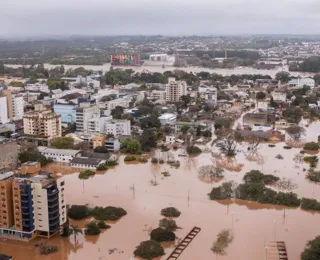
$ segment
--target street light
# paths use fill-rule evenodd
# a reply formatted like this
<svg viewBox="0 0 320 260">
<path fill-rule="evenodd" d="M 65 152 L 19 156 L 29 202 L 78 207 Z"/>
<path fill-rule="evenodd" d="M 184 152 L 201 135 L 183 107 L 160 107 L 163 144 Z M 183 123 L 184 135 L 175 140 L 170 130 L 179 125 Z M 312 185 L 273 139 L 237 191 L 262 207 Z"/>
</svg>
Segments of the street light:
<svg viewBox="0 0 320 260">
<path fill-rule="evenodd" d="M 274 220 L 274 241 L 276 241 L 276 220 Z"/>
<path fill-rule="evenodd" d="M 234 212 L 230 213 L 232 214 L 232 230 L 234 230 Z"/>
</svg>

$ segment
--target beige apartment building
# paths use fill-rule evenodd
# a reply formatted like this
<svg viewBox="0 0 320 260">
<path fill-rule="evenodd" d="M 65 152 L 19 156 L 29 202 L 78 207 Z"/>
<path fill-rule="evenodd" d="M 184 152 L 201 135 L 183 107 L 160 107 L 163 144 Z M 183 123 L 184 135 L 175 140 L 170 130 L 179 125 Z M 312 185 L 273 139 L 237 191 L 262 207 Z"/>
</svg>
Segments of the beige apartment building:
<svg viewBox="0 0 320 260">
<path fill-rule="evenodd" d="M 187 95 L 187 83 L 184 81 L 178 81 L 174 78 L 169 78 L 168 81 L 168 83 L 166 87 L 166 101 L 172 102 L 176 102 L 180 100 L 181 96 L 186 95 Z"/>
<path fill-rule="evenodd" d="M 37 106 L 34 111 L 26 113 L 23 118 L 24 128 L 24 134 L 29 135 L 35 136 L 40 138 L 44 138 L 51 139 L 61 136 L 61 116 L 50 110 L 44 110 L 43 104 L 42 106 Z"/>
</svg>

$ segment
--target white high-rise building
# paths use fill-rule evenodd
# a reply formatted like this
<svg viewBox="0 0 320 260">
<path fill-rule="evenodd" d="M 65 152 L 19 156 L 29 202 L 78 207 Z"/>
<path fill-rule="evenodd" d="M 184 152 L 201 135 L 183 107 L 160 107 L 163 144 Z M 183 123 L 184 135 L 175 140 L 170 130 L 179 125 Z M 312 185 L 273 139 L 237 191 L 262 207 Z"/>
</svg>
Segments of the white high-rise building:
<svg viewBox="0 0 320 260">
<path fill-rule="evenodd" d="M 169 78 L 168 81 L 168 83 L 166 87 L 166 101 L 172 102 L 176 102 L 180 100 L 181 96 L 186 95 L 187 95 L 187 83 L 184 81 L 178 81 L 174 78 Z"/>
<path fill-rule="evenodd" d="M 24 100 L 23 96 L 19 95 L 14 95 L 12 98 L 12 106 L 13 120 L 21 120 L 23 119 L 24 111 Z"/>
<path fill-rule="evenodd" d="M 93 115 L 100 112 L 99 107 L 95 105 L 93 106 L 89 103 L 81 103 L 79 108 L 76 109 L 76 130 L 77 132 L 88 133 L 89 131 L 89 121 L 95 116 Z"/>
<path fill-rule="evenodd" d="M 7 103 L 7 99 L 6 96 L 0 96 L 0 124 L 4 124 L 9 122 L 8 113 Z"/>
<path fill-rule="evenodd" d="M 116 137 L 120 135 L 126 136 L 130 136 L 131 134 L 131 121 L 129 120 L 113 120 L 111 121 L 106 123 L 105 130 L 107 134 L 113 134 L 114 137 Z"/>
</svg>

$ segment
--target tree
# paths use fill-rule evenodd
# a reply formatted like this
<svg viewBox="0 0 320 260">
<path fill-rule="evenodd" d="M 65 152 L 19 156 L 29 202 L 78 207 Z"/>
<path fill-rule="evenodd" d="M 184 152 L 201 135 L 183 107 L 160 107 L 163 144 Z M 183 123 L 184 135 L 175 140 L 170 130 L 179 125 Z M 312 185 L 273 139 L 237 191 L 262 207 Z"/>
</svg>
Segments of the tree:
<svg viewBox="0 0 320 260">
<path fill-rule="evenodd" d="M 174 233 L 171 231 L 164 229 L 160 228 L 159 228 L 152 230 L 150 234 L 151 239 L 160 242 L 165 242 L 174 241 L 176 237 Z"/>
<path fill-rule="evenodd" d="M 191 126 L 185 125 L 184 124 L 181 128 L 181 132 L 184 134 L 185 134 L 189 131 L 190 127 Z"/>
<path fill-rule="evenodd" d="M 157 139 L 155 134 L 155 130 L 151 128 L 147 129 L 145 129 L 142 134 L 141 137 L 140 141 L 142 150 L 144 151 L 148 151 L 152 148 L 155 148 L 157 144 Z"/>
<path fill-rule="evenodd" d="M 61 65 L 59 71 L 63 76 L 65 73 L 65 69 L 63 65 Z"/>
<path fill-rule="evenodd" d="M 134 139 L 126 139 L 123 144 L 123 148 L 120 150 L 125 153 L 136 154 L 141 154 L 141 145 L 139 141 Z"/>
<path fill-rule="evenodd" d="M 61 149 L 70 149 L 74 148 L 74 139 L 71 137 L 67 137 L 67 136 L 65 137 L 61 137 L 55 138 L 53 142 L 52 141 L 52 145 L 54 148 Z"/>
<path fill-rule="evenodd" d="M 211 182 L 217 179 L 220 179 L 224 177 L 223 173 L 224 171 L 224 169 L 219 167 L 217 167 L 214 165 L 205 165 L 207 166 L 202 166 L 199 168 L 198 175 L 199 179 L 200 179 Z"/>
<path fill-rule="evenodd" d="M 290 73 L 283 71 L 282 72 L 278 72 L 275 77 L 277 78 L 275 79 L 282 82 L 280 83 L 285 83 L 289 82 L 290 78 Z"/>
<path fill-rule="evenodd" d="M 159 227 L 166 230 L 171 231 L 175 231 L 179 228 L 178 227 L 175 220 L 171 219 L 164 218 L 159 221 Z"/>
<path fill-rule="evenodd" d="M 74 235 L 74 240 L 76 244 L 77 239 L 77 235 L 79 234 L 83 234 L 83 233 L 82 229 L 77 226 L 79 225 L 70 225 L 69 230 L 69 235 L 73 235 L 72 234 Z"/>
<path fill-rule="evenodd" d="M 121 119 L 122 116 L 124 111 L 124 108 L 120 106 L 116 106 L 111 112 L 111 116 L 112 115 L 114 119 Z"/>
<path fill-rule="evenodd" d="M 179 217 L 181 214 L 181 212 L 177 209 L 173 207 L 167 207 L 169 208 L 165 208 L 161 210 L 161 215 L 167 217 Z"/>
<path fill-rule="evenodd" d="M 320 74 L 316 74 L 313 79 L 315 80 L 317 86 L 318 85 L 320 84 Z"/>
<path fill-rule="evenodd" d="M 258 92 L 256 95 L 256 99 L 258 100 L 262 100 L 265 99 L 266 95 L 264 92 Z"/>
<path fill-rule="evenodd" d="M 86 225 L 85 234 L 88 235 L 99 235 L 101 232 L 98 226 L 96 221 L 92 221 L 90 222 Z"/>
<path fill-rule="evenodd" d="M 83 205 L 72 205 L 68 211 L 68 217 L 72 219 L 78 220 L 83 219 L 89 216 L 89 208 L 87 206 Z"/>
<path fill-rule="evenodd" d="M 199 124 L 197 128 L 196 134 L 198 137 L 201 136 L 201 127 Z"/>
<path fill-rule="evenodd" d="M 295 125 L 297 126 L 290 126 L 290 127 L 286 129 L 287 134 L 294 140 L 292 141 L 299 141 L 301 140 L 301 136 L 305 133 L 305 129 L 302 127 Z"/>
<path fill-rule="evenodd" d="M 164 250 L 159 242 L 152 240 L 147 240 L 149 241 L 145 241 L 141 242 L 139 246 L 137 246 L 134 252 L 134 256 L 149 260 L 159 257 L 165 254 Z"/>
<path fill-rule="evenodd" d="M 224 153 L 226 156 L 231 157 L 232 157 L 236 155 L 237 141 L 235 140 L 233 135 L 228 135 L 228 136 L 217 142 L 217 146 L 223 154 Z"/>
<path fill-rule="evenodd" d="M 94 152 L 99 153 L 108 153 L 108 151 L 107 147 L 103 146 L 99 146 L 95 148 L 94 147 Z"/>
<path fill-rule="evenodd" d="M 184 95 L 180 97 L 180 98 L 186 108 L 188 105 L 191 101 L 191 96 L 189 95 Z"/>
<path fill-rule="evenodd" d="M 302 252 L 301 256 L 301 260 L 315 260 L 320 259 L 320 235 L 313 240 L 309 241 L 306 246 L 304 251 Z"/>
</svg>

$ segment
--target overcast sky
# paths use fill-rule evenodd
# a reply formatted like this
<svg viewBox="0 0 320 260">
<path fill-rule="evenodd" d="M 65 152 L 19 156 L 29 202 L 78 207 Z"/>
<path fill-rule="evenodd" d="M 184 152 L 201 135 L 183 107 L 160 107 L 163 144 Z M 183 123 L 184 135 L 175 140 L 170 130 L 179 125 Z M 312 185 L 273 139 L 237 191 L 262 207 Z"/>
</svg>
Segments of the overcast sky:
<svg viewBox="0 0 320 260">
<path fill-rule="evenodd" d="M 133 34 L 149 35 L 153 34 L 176 35 L 182 35 L 235 34 L 275 33 L 294 34 L 311 34 L 320 33 L 320 0 L 314 0 L 90 0 L 0 0 L 0 15 L 1 19 L 0 36 L 28 36 L 51 35 L 72 35 L 76 34 L 89 35 L 110 35 Z"/>
</svg>

